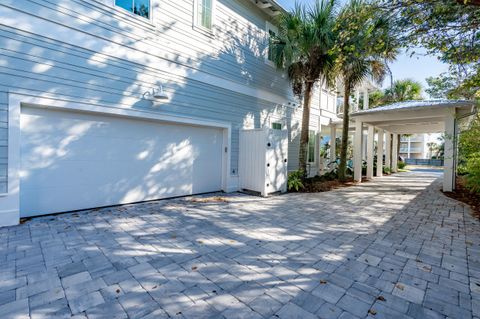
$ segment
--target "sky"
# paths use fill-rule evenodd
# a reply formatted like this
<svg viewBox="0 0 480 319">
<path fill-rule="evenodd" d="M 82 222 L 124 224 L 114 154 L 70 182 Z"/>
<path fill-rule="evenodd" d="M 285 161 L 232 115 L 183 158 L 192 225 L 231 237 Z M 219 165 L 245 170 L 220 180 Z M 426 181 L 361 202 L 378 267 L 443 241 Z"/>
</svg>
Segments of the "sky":
<svg viewBox="0 0 480 319">
<path fill-rule="evenodd" d="M 426 56 L 424 51 L 420 50 L 415 50 L 422 54 L 416 54 L 410 58 L 410 53 L 406 53 L 404 52 L 397 57 L 397 60 L 390 65 L 393 74 L 394 80 L 407 78 L 415 80 L 423 84 L 423 89 L 427 88 L 426 77 L 438 76 L 439 74 L 448 70 L 448 66 L 440 61 L 434 56 Z M 278 3 L 282 5 L 287 9 L 293 8 L 296 0 L 277 0 Z M 383 82 L 383 87 L 389 87 L 389 80 L 388 78 Z M 314 2 L 316 0 L 298 0 L 307 4 Z M 424 92 L 425 97 L 429 96 Z"/>
</svg>

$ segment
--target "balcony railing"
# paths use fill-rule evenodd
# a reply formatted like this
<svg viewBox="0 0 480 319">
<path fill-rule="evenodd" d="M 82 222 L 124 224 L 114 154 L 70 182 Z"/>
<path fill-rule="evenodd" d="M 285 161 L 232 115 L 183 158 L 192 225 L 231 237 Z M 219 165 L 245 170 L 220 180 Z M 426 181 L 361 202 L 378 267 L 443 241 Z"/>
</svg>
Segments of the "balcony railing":
<svg viewBox="0 0 480 319">
<path fill-rule="evenodd" d="M 410 142 L 422 142 L 424 141 L 423 137 L 420 137 L 416 136 L 410 137 L 402 136 L 401 138 L 401 142 L 408 142 L 410 139 Z"/>
</svg>

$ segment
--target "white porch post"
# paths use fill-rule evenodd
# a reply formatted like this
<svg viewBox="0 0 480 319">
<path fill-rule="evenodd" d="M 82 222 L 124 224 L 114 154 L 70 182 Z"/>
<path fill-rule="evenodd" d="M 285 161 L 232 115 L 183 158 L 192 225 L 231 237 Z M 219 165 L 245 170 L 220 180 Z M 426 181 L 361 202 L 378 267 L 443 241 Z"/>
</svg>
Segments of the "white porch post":
<svg viewBox="0 0 480 319">
<path fill-rule="evenodd" d="M 411 156 L 411 139 L 409 135 L 408 139 L 407 154 L 407 158 L 410 158 Z"/>
<path fill-rule="evenodd" d="M 455 177 L 454 164 L 454 158 L 455 136 L 455 109 L 448 111 L 445 121 L 445 136 L 444 159 L 444 167 L 443 190 L 445 192 L 451 192 L 454 188 Z"/>
<path fill-rule="evenodd" d="M 378 129 L 378 133 L 377 152 L 377 177 L 382 177 L 383 175 L 383 163 L 384 143 L 384 130 L 382 129 Z"/>
<path fill-rule="evenodd" d="M 385 165 L 386 167 L 391 169 L 391 162 L 392 152 L 391 141 L 392 143 L 391 137 L 391 133 L 386 131 L 385 130 L 386 135 L 386 139 L 385 156 Z"/>
<path fill-rule="evenodd" d="M 369 125 L 368 128 L 368 135 L 366 140 L 367 144 L 367 173 L 366 177 L 369 179 L 372 179 L 374 174 L 374 146 L 375 132 L 375 128 L 373 125 Z"/>
<path fill-rule="evenodd" d="M 316 137 L 317 135 L 316 151 L 316 155 L 318 158 L 317 168 L 319 175 L 323 175 L 325 166 L 324 159 L 320 154 L 321 149 L 322 139 L 321 129 L 322 129 L 320 120 L 321 118 L 321 114 L 318 118 L 318 125 L 317 132 Z"/>
<path fill-rule="evenodd" d="M 362 180 L 362 150 L 363 128 L 363 124 L 360 120 L 356 120 L 355 123 L 354 147 L 354 181 L 359 182 L 363 181 Z"/>
<path fill-rule="evenodd" d="M 391 169 L 393 173 L 399 172 L 398 171 L 398 134 L 392 134 L 393 143 L 392 148 L 392 161 L 391 163 L 392 167 Z"/>
<path fill-rule="evenodd" d="M 336 160 L 336 126 L 332 124 L 330 128 L 330 162 L 332 162 Z"/>
<path fill-rule="evenodd" d="M 367 110 L 369 107 L 369 97 L 368 90 L 365 90 L 363 93 L 363 110 Z"/>
<path fill-rule="evenodd" d="M 355 92 L 355 100 L 353 112 L 355 112 L 359 110 L 360 108 L 360 91 L 357 89 Z"/>
</svg>

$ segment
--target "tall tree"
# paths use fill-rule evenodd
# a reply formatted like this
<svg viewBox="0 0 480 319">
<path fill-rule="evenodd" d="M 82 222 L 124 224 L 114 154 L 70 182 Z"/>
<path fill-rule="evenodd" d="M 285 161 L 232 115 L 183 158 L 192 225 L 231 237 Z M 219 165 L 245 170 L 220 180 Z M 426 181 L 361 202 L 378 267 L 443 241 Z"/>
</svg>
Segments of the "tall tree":
<svg viewBox="0 0 480 319">
<path fill-rule="evenodd" d="M 326 81 L 327 85 L 334 86 L 334 66 L 335 58 L 332 52 L 334 41 L 335 12 L 336 4 L 335 0 L 318 0 L 312 8 L 297 3 L 293 11 L 280 16 L 278 23 L 279 32 L 271 41 L 270 46 L 274 62 L 278 68 L 286 69 L 291 82 L 294 94 L 303 99 L 303 112 L 301 132 L 300 136 L 299 167 L 305 176 L 306 172 L 311 99 L 315 83 L 319 81 Z"/>
<path fill-rule="evenodd" d="M 334 50 L 337 57 L 337 63 L 336 68 L 344 86 L 344 101 L 343 126 L 339 170 L 339 180 L 345 180 L 346 176 L 348 133 L 350 118 L 349 114 L 351 93 L 354 88 L 370 77 L 377 81 L 381 81 L 385 75 L 386 69 L 385 61 L 395 58 L 396 45 L 394 35 L 390 26 L 390 21 L 378 13 L 375 6 L 371 3 L 363 0 L 351 0 L 339 13 L 335 29 L 337 42 Z"/>
<path fill-rule="evenodd" d="M 395 20 L 395 25 L 403 36 L 404 44 L 412 47 L 423 46 L 431 53 L 440 54 L 442 59 L 448 62 L 453 62 L 457 64 L 464 64 L 479 60 L 480 56 L 480 8 L 473 0 L 461 0 L 457 1 L 449 0 L 380 0 L 380 7 Z"/>
<path fill-rule="evenodd" d="M 433 98 L 465 99 L 469 100 L 480 99 L 480 63 L 477 67 L 467 68 L 467 72 L 459 72 L 457 67 L 452 66 L 448 72 L 443 73 L 436 77 L 430 77 L 426 79 L 428 86 L 426 92 Z"/>
<path fill-rule="evenodd" d="M 413 49 L 420 46 L 426 48 L 428 53 L 438 55 L 442 61 L 451 65 L 450 74 L 444 74 L 436 79 L 430 79 L 434 87 L 428 93 L 434 96 L 458 96 L 469 99 L 480 98 L 480 1 L 474 0 L 381 0 L 379 7 L 386 14 L 390 15 L 395 21 L 395 25 L 404 45 Z"/>
</svg>

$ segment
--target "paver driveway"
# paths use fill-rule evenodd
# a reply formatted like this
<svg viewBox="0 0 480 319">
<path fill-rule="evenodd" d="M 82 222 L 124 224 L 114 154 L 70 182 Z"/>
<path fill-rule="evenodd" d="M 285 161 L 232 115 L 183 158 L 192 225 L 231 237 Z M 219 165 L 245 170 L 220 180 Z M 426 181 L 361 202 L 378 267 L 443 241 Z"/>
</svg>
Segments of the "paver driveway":
<svg viewBox="0 0 480 319">
<path fill-rule="evenodd" d="M 388 318 L 466 318 L 480 314 L 479 222 L 470 217 L 468 208 L 441 195 L 438 174 L 426 171 L 400 174 L 357 186 L 320 194 L 292 194 L 265 199 L 237 194 L 227 196 L 228 202 L 194 201 L 190 198 L 169 200 L 33 219 L 19 226 L 0 229 L 0 318 L 53 318 L 74 316 L 78 318 L 161 318 L 166 317 L 205 318 L 353 318 L 357 317 Z"/>
</svg>

